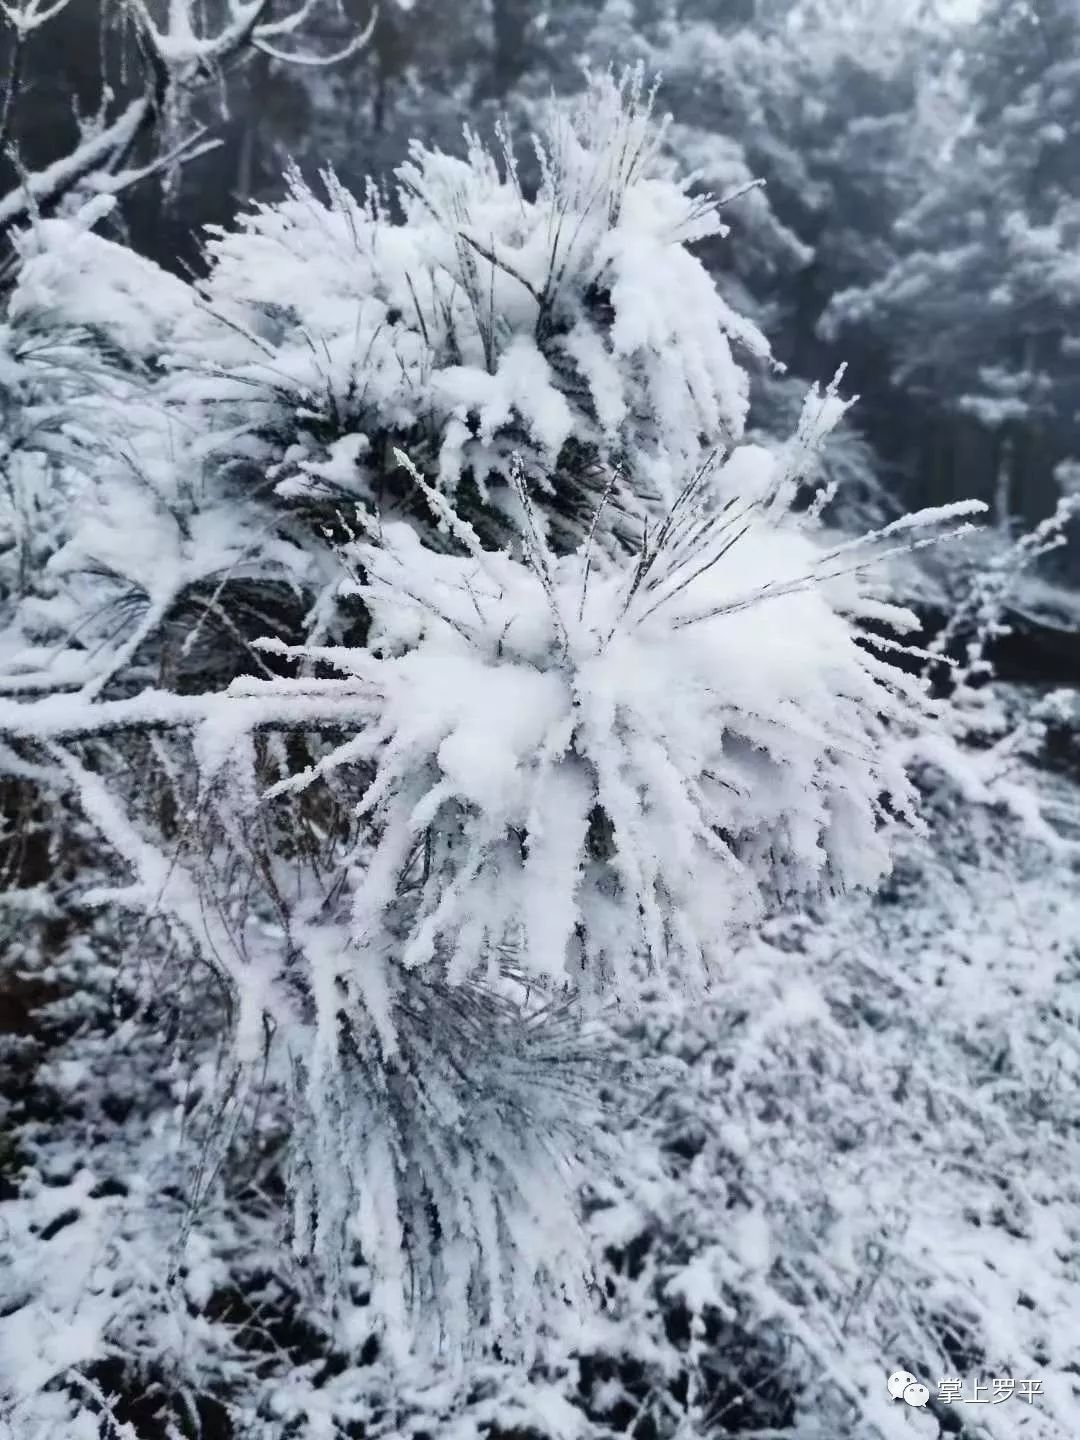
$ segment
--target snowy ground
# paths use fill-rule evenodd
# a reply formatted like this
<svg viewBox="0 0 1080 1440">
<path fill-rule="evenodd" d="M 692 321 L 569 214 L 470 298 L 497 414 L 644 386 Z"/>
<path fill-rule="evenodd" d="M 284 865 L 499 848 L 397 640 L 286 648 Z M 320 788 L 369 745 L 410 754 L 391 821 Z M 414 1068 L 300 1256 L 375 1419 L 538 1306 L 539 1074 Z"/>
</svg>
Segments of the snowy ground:
<svg viewBox="0 0 1080 1440">
<path fill-rule="evenodd" d="M 817 915 L 784 915 L 734 955 L 705 1005 L 660 994 L 618 1024 L 627 1046 L 659 1057 L 632 1109 L 611 1116 L 622 1158 L 583 1197 L 599 1264 L 595 1311 L 538 1340 L 535 1364 L 389 1365 L 370 1332 L 363 1267 L 354 1274 L 354 1305 L 332 1326 L 302 1270 L 284 1259 L 274 1086 L 259 1103 L 241 1095 L 227 1118 L 236 1155 L 227 1195 L 217 1182 L 202 1104 L 215 1060 L 193 1015 L 214 1003 L 197 975 L 171 979 L 133 959 L 117 969 L 87 942 L 67 949 L 66 972 L 47 976 L 53 1041 L 5 1047 L 12 1099 L 0 1154 L 0 1370 L 9 1391 L 0 1402 L 2 1440 L 207 1436 L 207 1440 L 325 1440 L 341 1436 L 528 1437 L 723 1435 L 779 1440 L 909 1440 L 938 1436 L 1072 1440 L 1080 1431 L 1080 1141 L 1075 1100 L 1080 1066 L 1080 904 L 1070 843 L 1047 847 L 1024 821 L 939 783 L 930 790 L 931 833 L 905 841 L 893 876 L 881 892 Z M 1067 839 L 1080 836 L 1080 795 L 1065 779 L 1037 778 L 1043 808 Z M 922 1410 L 889 1397 L 885 1376 L 902 1367 L 926 1382 L 931 1400 Z M 66 1014 L 64 997 L 75 980 L 102 996 L 96 1020 Z"/>
</svg>

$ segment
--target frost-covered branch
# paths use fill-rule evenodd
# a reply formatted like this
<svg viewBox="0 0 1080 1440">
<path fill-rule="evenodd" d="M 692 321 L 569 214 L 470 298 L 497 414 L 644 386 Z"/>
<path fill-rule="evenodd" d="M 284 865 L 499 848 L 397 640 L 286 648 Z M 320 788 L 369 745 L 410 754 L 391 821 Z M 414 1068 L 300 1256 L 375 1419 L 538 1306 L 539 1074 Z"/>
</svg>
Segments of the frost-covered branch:
<svg viewBox="0 0 1080 1440">
<path fill-rule="evenodd" d="M 110 170 L 128 154 L 142 133 L 153 123 L 154 111 L 153 102 L 145 96 L 130 103 L 119 116 L 98 133 L 91 134 L 73 151 L 41 171 L 26 175 L 20 185 L 0 200 L 0 226 L 8 226 L 27 215 L 52 206 L 81 182 L 96 172 Z"/>
<path fill-rule="evenodd" d="M 295 9 L 277 19 L 271 19 L 272 0 L 228 0 L 220 28 L 216 31 L 200 28 L 195 17 L 203 12 L 192 0 L 169 0 L 166 22 L 162 26 L 155 20 L 149 0 L 122 0 L 137 24 L 158 68 L 176 85 L 199 71 L 220 71 L 250 48 L 259 49 L 284 62 L 319 65 L 335 63 L 357 52 L 371 38 L 376 16 L 338 52 L 327 57 L 303 51 L 292 53 L 278 51 L 271 42 L 283 37 L 300 35 L 324 0 L 300 0 Z"/>
<path fill-rule="evenodd" d="M 270 19 L 270 0 L 229 0 L 223 23 L 217 31 L 204 31 L 197 19 L 203 11 L 190 0 L 168 0 L 167 16 L 160 24 L 147 0 L 122 0 L 138 36 L 138 52 L 145 62 L 143 93 L 112 119 L 105 119 L 106 101 L 96 125 L 87 129 L 79 145 L 44 169 L 27 174 L 0 202 L 0 230 L 26 217 L 53 210 L 65 197 L 85 184 L 92 190 L 118 193 L 150 175 L 169 174 L 213 146 L 202 142 L 206 129 L 191 122 L 191 110 L 208 83 L 248 52 L 259 48 L 278 60 L 309 65 L 332 65 L 359 51 L 372 36 L 375 16 L 336 53 L 324 56 L 302 50 L 287 54 L 272 47 L 274 38 L 301 35 L 321 0 L 302 0 L 295 10 L 275 20 Z M 4 3 L 1 14 L 14 33 L 11 63 L 0 103 L 0 145 L 9 131 L 18 96 L 26 43 L 65 10 L 69 0 L 25 0 L 19 5 Z M 118 175 L 117 169 L 139 144 L 149 139 L 158 153 Z"/>
<path fill-rule="evenodd" d="M 168 0 L 167 21 L 162 27 L 157 24 L 145 0 L 123 0 L 126 6 L 139 23 L 144 38 L 158 63 L 170 72 L 197 65 L 220 66 L 245 48 L 253 39 L 263 18 L 270 12 L 271 0 L 228 0 L 224 22 L 217 34 L 198 34 L 195 22 L 195 7 L 191 0 Z"/>
<path fill-rule="evenodd" d="M 145 734 L 195 730 L 202 726 L 212 728 L 215 724 L 236 725 L 244 729 L 333 730 L 360 723 L 367 713 L 361 702 L 350 703 L 340 686 L 319 693 L 316 682 L 299 682 L 296 694 L 259 697 L 197 695 L 183 696 L 153 690 L 127 700 L 90 701 L 79 694 L 58 694 L 32 701 L 0 700 L 0 734 L 25 742 L 67 741 L 119 734 Z"/>
<path fill-rule="evenodd" d="M 66 9 L 71 0 L 16 0 L 4 0 L 0 5 L 0 13 L 21 39 L 48 23 Z"/>
</svg>

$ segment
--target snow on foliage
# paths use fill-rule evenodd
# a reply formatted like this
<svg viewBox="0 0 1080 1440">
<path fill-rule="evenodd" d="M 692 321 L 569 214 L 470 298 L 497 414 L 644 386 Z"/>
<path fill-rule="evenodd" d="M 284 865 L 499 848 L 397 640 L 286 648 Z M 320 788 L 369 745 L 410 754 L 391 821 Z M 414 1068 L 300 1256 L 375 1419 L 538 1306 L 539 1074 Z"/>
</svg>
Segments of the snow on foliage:
<svg viewBox="0 0 1080 1440">
<path fill-rule="evenodd" d="M 473 137 L 464 161 L 418 147 L 398 172 L 401 223 L 391 218 L 389 201 L 372 192 L 362 204 L 327 174 L 325 202 L 294 174 L 287 200 L 260 207 L 210 243 L 211 272 L 197 314 L 174 337 L 172 362 L 180 370 L 175 389 L 218 419 L 221 454 L 235 450 L 239 432 L 252 438 L 259 463 L 277 465 L 279 481 L 291 498 L 331 483 L 335 493 L 383 501 L 394 483 L 392 445 L 399 444 L 451 494 L 467 481 L 497 512 L 506 507 L 510 458 L 522 455 L 529 485 L 546 494 L 565 534 L 580 537 L 589 524 L 589 474 L 598 464 L 621 468 L 620 501 L 636 509 L 668 505 L 711 447 L 739 439 L 746 416 L 748 383 L 731 347 L 765 358 L 766 339 L 726 304 L 688 244 L 722 230 L 715 206 L 668 176 L 658 157 L 659 139 L 639 79 L 619 85 L 600 80 L 570 114 L 555 106 L 537 148 L 543 181 L 535 198 L 523 195 L 508 145 L 498 160 Z"/>
<path fill-rule="evenodd" d="M 466 553 L 434 556 L 407 525 L 385 525 L 348 548 L 372 623 L 363 649 L 264 646 L 336 670 L 344 705 L 362 706 L 365 725 L 307 771 L 278 782 L 274 791 L 297 790 L 342 767 L 371 771 L 356 812 L 372 820 L 376 842 L 354 889 L 352 932 L 365 951 L 389 944 L 407 971 L 438 960 L 452 983 L 482 973 L 507 946 L 539 983 L 591 988 L 608 979 L 630 994 L 633 971 L 669 966 L 687 983 L 704 983 L 735 931 L 760 915 L 763 893 L 778 897 L 872 883 L 888 868 L 887 805 L 910 818 L 913 796 L 903 770 L 890 762 L 887 729 L 913 724 L 922 711 L 920 686 L 876 658 L 844 611 L 859 613 L 860 593 L 837 556 L 815 545 L 811 527 L 793 523 L 769 477 L 770 459 L 737 452 L 725 465 L 699 473 L 627 570 L 593 567 L 589 546 L 561 559 L 549 551 L 521 476 L 516 489 L 525 517 L 525 560 L 485 549 L 415 469 L 412 475 Z M 248 695 L 278 693 L 280 681 L 242 682 Z M 709 510 L 710 490 L 732 498 Z"/>
<path fill-rule="evenodd" d="M 367 1329 L 400 1361 L 416 1341 L 456 1355 L 478 1337 L 509 1352 L 536 1347 L 585 1296 L 590 1262 L 569 1186 L 626 1078 L 603 1014 L 591 1030 L 582 1017 L 606 999 L 633 1001 L 657 975 L 688 986 L 728 973 L 750 926 L 782 901 L 875 883 L 888 868 L 895 822 L 915 817 L 899 742 L 930 719 L 925 684 L 894 664 L 913 617 L 882 602 L 864 581 L 869 563 L 972 506 L 903 518 L 860 540 L 827 541 L 817 504 L 799 509 L 799 480 L 844 407 L 834 388 L 808 398 L 791 441 L 770 448 L 743 442 L 749 384 L 732 348 L 767 362 L 766 341 L 724 302 L 688 244 L 721 231 L 715 208 L 666 175 L 639 80 L 598 80 L 572 114 L 556 109 L 538 145 L 542 182 L 534 198 L 475 141 L 464 161 L 420 150 L 401 171 L 401 220 L 374 193 L 361 205 L 329 176 L 325 203 L 294 177 L 288 197 L 212 238 L 205 284 L 169 279 L 90 231 L 105 204 L 32 229 L 8 311 L 3 385 L 27 434 L 26 483 L 64 500 L 24 526 L 43 565 L 7 588 L 0 763 L 23 784 L 42 787 L 54 828 L 76 807 L 98 837 L 62 892 L 74 912 L 145 916 L 161 971 L 200 966 L 224 1011 L 198 1187 L 225 1166 L 235 1118 L 261 1072 L 278 1102 L 276 1179 L 288 1180 L 297 1255 L 315 1258 L 343 1335 L 360 1288 L 377 1320 Z M 32 339 L 84 348 L 93 364 L 37 363 Z M 760 1223 L 742 1227 L 749 1269 L 770 1263 Z M 35 412 L 64 446 L 33 442 Z"/>
</svg>

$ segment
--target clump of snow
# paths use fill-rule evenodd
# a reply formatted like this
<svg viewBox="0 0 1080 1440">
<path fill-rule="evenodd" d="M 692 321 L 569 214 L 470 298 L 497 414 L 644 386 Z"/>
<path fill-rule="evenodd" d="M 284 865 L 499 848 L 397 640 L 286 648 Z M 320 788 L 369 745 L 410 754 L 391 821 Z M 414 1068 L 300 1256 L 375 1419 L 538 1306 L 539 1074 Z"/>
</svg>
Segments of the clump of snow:
<svg viewBox="0 0 1080 1440">
<path fill-rule="evenodd" d="M 625 994 L 633 973 L 669 964 L 694 984 L 704 982 L 736 931 L 758 918 L 768 898 L 873 883 L 890 863 L 885 803 L 910 818 L 914 796 L 888 736 L 925 714 L 920 686 L 875 658 L 843 611 L 860 603 L 853 577 L 835 573 L 838 554 L 818 548 L 810 529 L 775 509 L 775 492 L 708 513 L 706 477 L 698 477 L 628 574 L 591 572 L 588 550 L 558 559 L 546 549 L 522 481 L 517 485 L 530 540 L 524 561 L 484 549 L 459 523 L 465 554 L 434 555 L 402 524 L 389 524 L 347 548 L 372 622 L 365 648 L 271 649 L 334 667 L 346 705 L 365 695 L 365 726 L 309 770 L 275 784 L 271 794 L 296 793 L 340 771 L 361 775 L 356 812 L 372 822 L 372 852 L 352 886 L 352 934 L 360 952 L 379 950 L 392 923 L 406 970 L 437 964 L 452 982 L 484 974 L 505 950 L 542 983 L 589 987 L 612 976 Z M 245 693 L 275 696 L 274 681 L 245 685 Z M 416 472 L 438 515 L 443 501 Z"/>
<path fill-rule="evenodd" d="M 180 317 L 192 307 L 195 298 L 189 286 L 126 246 L 104 239 L 92 231 L 115 206 L 114 197 L 97 197 L 69 218 L 40 220 L 17 241 L 21 258 L 17 286 L 7 309 L 11 320 L 24 323 L 36 315 L 48 316 L 54 326 L 59 315 L 70 326 L 99 333 L 132 361 L 160 356 Z"/>
</svg>

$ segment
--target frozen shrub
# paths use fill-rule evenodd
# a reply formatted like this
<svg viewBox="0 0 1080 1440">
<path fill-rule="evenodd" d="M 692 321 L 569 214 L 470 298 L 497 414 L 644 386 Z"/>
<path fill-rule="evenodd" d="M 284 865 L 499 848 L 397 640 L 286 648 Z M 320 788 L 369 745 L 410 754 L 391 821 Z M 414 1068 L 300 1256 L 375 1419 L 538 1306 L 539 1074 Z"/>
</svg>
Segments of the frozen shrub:
<svg viewBox="0 0 1080 1440">
<path fill-rule="evenodd" d="M 107 204 L 34 228 L 8 312 L 18 324 L 86 335 L 104 374 L 64 401 L 58 421 L 73 451 L 49 458 L 65 488 L 42 577 L 11 605 L 0 720 L 4 751 L 99 831 L 104 854 L 77 903 L 157 916 L 162 965 L 203 964 L 225 998 L 232 1050 L 220 1073 L 241 1089 L 263 1074 L 283 1093 L 295 1241 L 344 1311 L 362 1255 L 386 1342 L 399 1357 L 418 1336 L 457 1354 L 472 1334 L 527 1349 L 584 1290 L 590 1264 L 565 1178 L 592 1155 L 604 1098 L 624 1083 L 601 1012 L 606 1001 L 633 1002 L 650 975 L 700 988 L 731 963 L 733 947 L 778 901 L 873 884 L 888 866 L 893 825 L 913 818 L 913 794 L 891 741 L 928 718 L 922 684 L 891 663 L 914 619 L 870 594 L 862 577 L 871 561 L 966 507 L 901 519 L 857 541 L 828 540 L 802 482 L 843 406 L 834 387 L 807 398 L 791 439 L 768 448 L 743 440 L 749 382 L 732 349 L 767 360 L 763 337 L 725 304 L 688 245 L 721 229 L 715 206 L 665 174 L 640 81 L 599 80 L 572 114 L 556 109 L 538 145 L 542 182 L 532 197 L 475 142 L 464 162 L 419 150 L 401 172 L 400 219 L 379 196 L 360 204 L 329 177 L 326 204 L 293 178 L 289 196 L 212 239 L 205 285 L 165 278 L 91 231 Z"/>
</svg>

